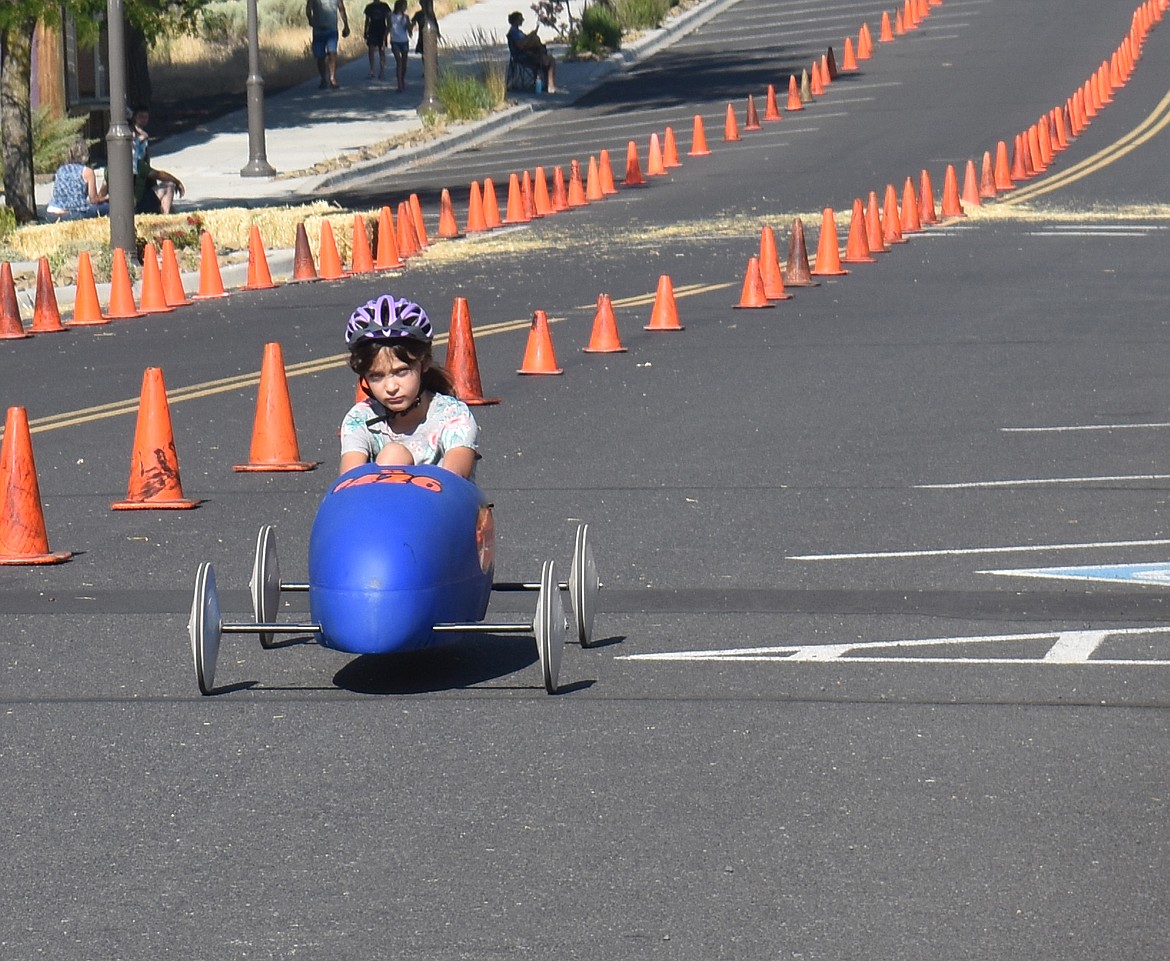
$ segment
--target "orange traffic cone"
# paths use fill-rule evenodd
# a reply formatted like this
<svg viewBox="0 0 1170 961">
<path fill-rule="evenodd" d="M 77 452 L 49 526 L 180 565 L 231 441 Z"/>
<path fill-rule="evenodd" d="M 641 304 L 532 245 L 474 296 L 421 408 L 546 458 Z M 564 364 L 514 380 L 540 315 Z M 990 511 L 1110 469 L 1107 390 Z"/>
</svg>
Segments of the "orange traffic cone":
<svg viewBox="0 0 1170 961">
<path fill-rule="evenodd" d="M 680 167 L 681 163 L 678 153 L 676 140 L 672 125 L 665 128 L 663 144 L 663 164 L 668 169 Z"/>
<path fill-rule="evenodd" d="M 622 187 L 635 187 L 646 186 L 648 182 L 644 178 L 641 171 L 638 155 L 636 142 L 632 140 L 628 141 L 626 173 L 621 185 Z"/>
<path fill-rule="evenodd" d="M 275 285 L 272 280 L 271 275 L 258 225 L 254 224 L 250 226 L 249 237 L 249 255 L 246 281 L 243 290 L 272 289 Z"/>
<path fill-rule="evenodd" d="M 1015 189 L 1009 166 L 1006 143 L 1002 140 L 997 143 L 996 157 L 994 171 L 995 185 L 997 192 Z"/>
<path fill-rule="evenodd" d="M 1010 175 L 1013 182 L 1029 179 L 1033 175 L 1029 170 L 1029 166 L 1025 159 L 1027 147 L 1027 139 L 1018 133 L 1013 140 L 1012 160 L 1010 170 Z"/>
<path fill-rule="evenodd" d="M 920 174 L 919 197 L 919 216 L 922 226 L 937 224 L 938 218 L 935 209 L 932 182 L 928 171 L 923 169 Z"/>
<path fill-rule="evenodd" d="M 376 240 L 376 254 L 374 264 L 375 269 L 380 271 L 387 270 L 399 269 L 405 266 L 401 258 L 396 239 L 396 233 L 391 209 L 387 206 L 382 206 L 379 213 Z"/>
<path fill-rule="evenodd" d="M 451 376 L 456 398 L 471 406 L 499 404 L 499 398 L 487 398 L 483 396 L 477 357 L 467 299 L 463 297 L 456 297 L 453 306 L 444 367 Z"/>
<path fill-rule="evenodd" d="M 879 36 L 879 42 L 884 43 L 893 42 L 895 38 L 892 31 L 890 19 L 888 11 L 883 11 Z"/>
<path fill-rule="evenodd" d="M 866 207 L 866 223 L 868 247 L 870 254 L 884 253 L 889 252 L 884 240 L 877 192 L 870 190 Z"/>
<path fill-rule="evenodd" d="M 892 184 L 887 184 L 884 197 L 884 203 L 882 215 L 883 229 L 883 240 L 887 245 L 904 243 L 908 240 L 903 237 L 896 190 Z"/>
<path fill-rule="evenodd" d="M 650 331 L 680 331 L 685 328 L 680 324 L 675 296 L 671 279 L 668 274 L 661 274 L 657 287 L 650 320 L 644 329 Z"/>
<path fill-rule="evenodd" d="M 741 139 L 738 128 L 738 124 L 735 115 L 733 105 L 728 103 L 725 115 L 724 133 L 723 138 L 724 142 L 735 142 Z"/>
<path fill-rule="evenodd" d="M 778 106 L 774 84 L 769 84 L 767 89 L 765 115 L 763 119 L 766 121 L 780 121 L 781 115 Z"/>
<path fill-rule="evenodd" d="M 661 176 L 666 174 L 666 170 L 664 166 L 660 140 L 656 132 L 651 134 L 649 144 L 647 167 L 646 176 Z"/>
<path fill-rule="evenodd" d="M 618 332 L 610 294 L 599 294 L 589 344 L 583 348 L 583 352 L 625 352 L 626 348 L 622 345 Z"/>
<path fill-rule="evenodd" d="M 559 166 L 554 168 L 553 178 L 552 203 L 552 207 L 555 212 L 562 212 L 569 209 L 568 197 L 564 177 L 563 169 Z"/>
<path fill-rule="evenodd" d="M 706 140 L 703 120 L 701 114 L 695 114 L 693 123 L 692 142 L 692 147 L 687 156 L 706 156 L 710 154 Z"/>
<path fill-rule="evenodd" d="M 177 457 L 162 370 L 158 368 L 147 368 L 144 374 L 131 462 L 127 499 L 110 505 L 113 510 L 146 509 L 188 509 L 196 507 L 201 501 L 184 498 L 182 490 Z"/>
<path fill-rule="evenodd" d="M 489 178 L 485 178 L 483 186 L 483 197 L 485 221 L 489 230 L 498 228 L 502 223 L 498 202 L 493 180 Z"/>
<path fill-rule="evenodd" d="M 764 225 L 761 230 L 759 262 L 761 275 L 766 298 L 771 301 L 791 299 L 793 295 L 785 290 L 782 272 L 779 264 L 774 232 L 770 225 Z"/>
<path fill-rule="evenodd" d="M 471 185 L 466 229 L 467 233 L 483 232 L 488 230 L 484 213 L 481 188 L 478 181 L 473 181 Z"/>
<path fill-rule="evenodd" d="M 969 158 L 966 163 L 963 187 L 960 197 L 962 204 L 973 206 L 981 206 L 980 188 L 979 179 L 974 160 Z M 944 188 L 944 206 L 945 204 L 945 186 Z M 989 154 L 984 153 L 989 161 Z"/>
<path fill-rule="evenodd" d="M 532 178 L 528 170 L 522 172 L 521 183 L 521 195 L 526 215 L 529 220 L 535 219 L 537 217 L 533 184 Z"/>
<path fill-rule="evenodd" d="M 11 266 L 7 261 L 0 264 L 0 340 L 23 339 L 31 336 L 24 328 L 20 315 Z M 96 305 L 96 286 L 93 293 L 93 299 Z M 92 284 L 92 267 L 90 276 Z M 97 313 L 100 317 L 100 308 Z"/>
<path fill-rule="evenodd" d="M 997 189 L 995 179 L 995 166 L 989 151 L 984 151 L 979 184 L 979 199 L 994 199 L 997 195 Z"/>
<path fill-rule="evenodd" d="M 604 148 L 600 151 L 598 163 L 599 169 L 601 190 L 604 196 L 611 196 L 618 193 L 618 189 L 615 183 L 608 149 Z"/>
<path fill-rule="evenodd" d="M 549 330 L 547 316 L 545 310 L 536 310 L 533 315 L 522 366 L 517 372 L 521 374 L 563 374 L 563 369 L 558 367 Z"/>
<path fill-rule="evenodd" d="M 31 330 L 33 334 L 60 332 L 66 330 L 62 324 L 49 264 L 47 257 L 41 257 L 38 262 L 37 284 Z M 120 252 L 121 248 L 115 248 L 115 253 Z"/>
<path fill-rule="evenodd" d="M 809 266 L 804 228 L 801 217 L 795 217 L 793 223 L 789 241 L 789 248 L 784 275 L 785 282 L 788 286 L 807 287 L 819 286 L 819 281 L 813 280 Z"/>
<path fill-rule="evenodd" d="M 942 218 L 953 218 L 966 216 L 960 201 L 956 172 L 953 165 L 947 164 L 944 176 L 944 185 L 941 212 Z M 973 164 L 971 170 L 973 176 Z"/>
<path fill-rule="evenodd" d="M 868 242 L 868 232 L 863 203 L 860 198 L 855 198 L 852 207 L 849 234 L 844 262 L 855 263 L 869 263 L 876 262 L 876 258 L 871 255 Z"/>
<path fill-rule="evenodd" d="M 265 345 L 248 463 L 233 466 L 235 472 L 288 472 L 313 470 L 319 463 L 301 460 L 280 343 L 270 342 Z"/>
<path fill-rule="evenodd" d="M 841 66 L 842 71 L 851 72 L 858 70 L 858 65 L 851 37 L 847 37 L 844 42 L 844 49 L 843 62 Z"/>
<path fill-rule="evenodd" d="M 299 222 L 296 226 L 295 234 L 293 271 L 291 279 L 294 282 L 311 282 L 319 279 L 310 246 L 304 222 Z"/>
<path fill-rule="evenodd" d="M 161 249 L 162 259 L 161 268 L 164 293 L 168 305 L 173 307 L 190 305 L 191 301 L 188 298 L 185 291 L 173 241 L 168 238 L 163 240 Z"/>
<path fill-rule="evenodd" d="M 528 215 L 522 192 L 519 175 L 514 172 L 509 175 L 509 184 L 507 205 L 504 223 L 510 225 L 530 222 L 531 219 Z"/>
<path fill-rule="evenodd" d="M 199 290 L 194 299 L 212 299 L 226 296 L 216 255 L 214 242 L 209 232 L 203 231 L 201 235 L 201 255 L 199 285 Z"/>
<path fill-rule="evenodd" d="M 867 60 L 872 58 L 873 54 L 872 37 L 868 22 L 863 22 L 859 32 L 857 51 L 857 60 Z"/>
<path fill-rule="evenodd" d="M 0 445 L 0 566 L 56 564 L 68 560 L 72 552 L 49 552 L 47 537 L 26 409 L 22 407 L 10 407 L 7 411 L 2 445 Z"/>
<path fill-rule="evenodd" d="M 553 209 L 547 181 L 547 176 L 543 166 L 538 165 L 535 169 L 533 179 L 533 194 L 535 210 L 535 216 L 544 217 L 556 212 Z"/>
<path fill-rule="evenodd" d="M 834 211 L 832 207 L 825 207 L 822 213 L 822 222 L 818 242 L 817 252 L 812 271 L 813 276 L 834 276 L 849 273 L 841 265 Z"/>
<path fill-rule="evenodd" d="M 804 104 L 801 97 L 797 79 L 794 75 L 790 75 L 788 94 L 786 109 L 790 112 L 799 111 L 804 109 Z"/>
<path fill-rule="evenodd" d="M 570 163 L 570 179 L 567 202 L 569 208 L 578 208 L 588 204 L 582 181 L 579 160 L 573 159 Z"/>
<path fill-rule="evenodd" d="M 411 193 L 408 199 L 408 205 L 411 215 L 411 219 L 420 252 L 431 246 L 426 228 L 419 197 L 416 193 Z"/>
<path fill-rule="evenodd" d="M 820 68 L 818 63 L 814 62 L 811 67 L 810 76 L 810 84 L 809 88 L 812 97 L 822 96 L 824 92 L 824 87 Z"/>
<path fill-rule="evenodd" d="M 345 276 L 331 223 L 328 219 L 323 219 L 320 225 L 319 248 L 319 275 L 322 279 L 331 280 L 341 279 Z"/>
<path fill-rule="evenodd" d="M 373 272 L 374 266 L 369 238 L 364 215 L 355 214 L 353 223 L 350 273 L 355 275 Z"/>
<path fill-rule="evenodd" d="M 911 178 L 907 177 L 903 188 L 901 208 L 901 228 L 903 235 L 910 233 L 920 232 L 922 228 L 918 206 L 918 199 Z"/>
<path fill-rule="evenodd" d="M 585 199 L 590 202 L 595 202 L 604 199 L 604 193 L 601 186 L 600 169 L 595 156 L 590 155 L 589 164 L 585 182 Z"/>
<path fill-rule="evenodd" d="M 450 194 L 448 188 L 443 188 L 441 193 L 439 222 L 438 227 L 438 236 L 445 239 L 454 239 L 460 236 L 453 209 Z"/>
<path fill-rule="evenodd" d="M 744 130 L 749 131 L 761 130 L 761 125 L 754 99 L 754 95 L 749 94 L 747 103 Z"/>
<path fill-rule="evenodd" d="M 70 326 L 100 325 L 109 323 L 108 319 L 104 317 L 100 309 L 90 255 L 86 250 L 79 253 L 75 298 Z"/>
<path fill-rule="evenodd" d="M 405 259 L 412 257 L 422 252 L 421 242 L 417 230 L 409 201 L 403 201 L 399 203 L 397 214 L 397 237 L 400 256 Z"/>
<path fill-rule="evenodd" d="M 149 314 L 169 312 L 175 309 L 167 304 L 162 283 L 161 271 L 159 266 L 156 249 L 153 243 L 146 243 L 143 254 L 143 270 L 140 300 L 140 309 L 142 313 Z"/>
<path fill-rule="evenodd" d="M 111 287 L 107 315 L 111 320 L 136 318 L 142 316 L 135 303 L 129 271 L 124 250 L 116 247 L 113 252 L 113 259 L 111 269 Z"/>
<path fill-rule="evenodd" d="M 758 257 L 752 256 L 748 261 L 741 293 L 741 300 L 732 306 L 737 309 L 753 309 L 770 308 L 774 306 L 768 299 L 766 295 Z"/>
</svg>

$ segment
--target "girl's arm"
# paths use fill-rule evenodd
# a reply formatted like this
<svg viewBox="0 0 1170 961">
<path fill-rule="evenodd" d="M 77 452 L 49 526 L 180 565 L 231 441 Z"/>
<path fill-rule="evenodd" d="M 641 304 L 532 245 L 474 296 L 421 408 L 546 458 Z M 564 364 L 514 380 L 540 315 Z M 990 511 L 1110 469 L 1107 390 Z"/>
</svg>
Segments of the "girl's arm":
<svg viewBox="0 0 1170 961">
<path fill-rule="evenodd" d="M 441 460 L 440 466 L 467 479 L 471 476 L 476 460 L 476 453 L 474 449 L 467 447 L 455 447 L 448 451 Z"/>
<path fill-rule="evenodd" d="M 357 466 L 365 464 L 369 461 L 367 455 L 364 451 L 348 451 L 341 455 L 339 471 L 339 475 L 343 474 Z"/>
</svg>

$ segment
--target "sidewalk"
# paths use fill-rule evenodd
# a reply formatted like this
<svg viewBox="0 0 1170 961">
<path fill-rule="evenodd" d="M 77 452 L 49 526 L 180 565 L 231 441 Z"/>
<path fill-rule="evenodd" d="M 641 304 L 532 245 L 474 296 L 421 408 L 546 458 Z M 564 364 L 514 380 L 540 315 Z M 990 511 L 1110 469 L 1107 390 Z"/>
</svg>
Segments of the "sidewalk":
<svg viewBox="0 0 1170 961">
<path fill-rule="evenodd" d="M 509 91 L 510 106 L 478 122 L 453 124 L 439 137 L 409 146 L 394 147 L 378 158 L 362 159 L 362 149 L 389 141 L 423 136 L 424 125 L 417 111 L 422 95 L 422 60 L 411 49 L 406 93 L 397 94 L 392 76 L 393 60 L 388 54 L 387 80 L 367 79 L 368 64 L 364 57 L 338 67 L 339 89 L 320 90 L 316 79 L 265 99 L 265 146 L 268 163 L 278 172 L 274 178 L 240 177 L 240 171 L 249 161 L 247 109 L 240 109 L 194 129 L 158 141 L 151 147 L 155 164 L 182 179 L 188 192 L 175 206 L 177 212 L 218 207 L 291 205 L 321 198 L 321 192 L 474 141 L 537 111 L 564 107 L 611 75 L 666 45 L 702 23 L 735 0 L 701 0 L 697 4 L 669 17 L 662 28 L 643 34 L 605 61 L 566 62 L 564 46 L 549 48 L 557 58 L 558 94 L 537 95 L 531 92 Z M 484 36 L 498 40 L 500 61 L 506 63 L 507 16 L 518 7 L 525 13 L 528 27 L 533 19 L 527 5 L 513 0 L 479 0 L 472 6 L 441 19 L 440 59 L 447 63 L 474 60 L 473 48 Z M 38 203 L 47 202 L 52 184 L 38 187 Z M 360 29 L 360 11 L 350 19 L 354 29 Z"/>
<path fill-rule="evenodd" d="M 441 136 L 362 160 L 363 149 L 389 140 L 423 135 L 424 124 L 417 110 L 422 98 L 422 65 L 420 56 L 410 53 L 406 93 L 396 93 L 393 80 L 367 80 L 368 62 L 363 58 L 338 67 L 339 89 L 319 90 L 317 79 L 265 99 L 265 155 L 278 174 L 271 178 L 241 177 L 239 171 L 250 161 L 246 108 L 151 145 L 154 163 L 180 177 L 188 191 L 173 207 L 178 212 L 224 207 L 263 207 L 296 205 L 321 199 L 324 194 L 357 179 L 377 175 L 457 148 L 494 133 L 538 110 L 553 110 L 568 105 L 618 71 L 628 68 L 714 17 L 738 0 L 700 0 L 683 10 L 675 9 L 661 28 L 643 33 L 605 61 L 564 61 L 565 47 L 550 47 L 557 60 L 558 94 L 509 91 L 510 106 L 479 121 L 451 125 Z M 475 5 L 441 19 L 441 59 L 473 58 L 467 47 L 492 34 L 499 38 L 500 60 L 506 60 L 507 15 L 519 7 L 531 22 L 527 6 L 514 0 L 478 0 Z M 223 264 L 223 281 L 228 288 L 244 283 L 246 264 Z M 269 262 L 274 274 L 292 268 L 292 250 L 269 252 Z M 35 294 L 34 289 L 17 289 L 22 314 L 31 315 Z M 76 293 L 73 287 L 56 287 L 59 307 L 71 308 Z M 37 186 L 37 200 L 42 209 L 51 194 L 51 183 Z M 35 274 L 36 264 L 13 264 L 13 270 Z M 100 300 L 107 301 L 109 284 L 97 286 Z M 328 168 L 315 173 L 318 163 Z M 183 278 L 193 284 L 197 275 Z"/>
</svg>

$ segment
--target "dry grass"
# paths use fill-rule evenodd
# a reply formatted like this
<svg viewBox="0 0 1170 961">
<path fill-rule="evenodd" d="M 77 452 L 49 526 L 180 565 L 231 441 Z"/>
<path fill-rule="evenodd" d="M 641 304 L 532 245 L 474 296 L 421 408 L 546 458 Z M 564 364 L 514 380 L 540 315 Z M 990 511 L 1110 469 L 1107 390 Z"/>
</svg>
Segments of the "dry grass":
<svg viewBox="0 0 1170 961">
<path fill-rule="evenodd" d="M 183 36 L 167 40 L 151 51 L 150 64 L 152 83 L 156 90 L 165 90 L 169 99 L 179 100 L 187 98 L 243 94 L 248 71 L 247 37 L 241 35 L 234 44 L 213 43 L 197 37 Z M 286 27 L 262 32 L 260 39 L 261 72 L 266 88 L 273 90 L 286 88 L 317 77 L 317 68 L 310 51 L 310 30 L 306 27 Z M 362 36 L 362 8 L 355 4 L 351 16 L 351 35 L 339 42 L 339 61 L 343 63 L 367 57 L 367 48 Z M 442 16 L 473 5 L 474 0 L 436 0 L 435 7 L 441 24 Z"/>
</svg>

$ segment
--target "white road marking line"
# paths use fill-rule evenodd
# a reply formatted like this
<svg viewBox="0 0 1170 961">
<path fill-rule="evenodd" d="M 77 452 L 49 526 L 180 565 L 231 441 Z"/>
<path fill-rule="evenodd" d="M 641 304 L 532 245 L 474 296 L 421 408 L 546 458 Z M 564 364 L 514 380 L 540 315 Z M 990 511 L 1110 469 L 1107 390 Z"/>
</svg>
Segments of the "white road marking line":
<svg viewBox="0 0 1170 961">
<path fill-rule="evenodd" d="M 1010 553 L 1017 553 L 1127 547 L 1162 546 L 1170 544 L 1170 539 L 1143 540 L 1035 545 L 1023 545 L 992 547 L 960 548 L 819 554 L 788 555 L 787 560 L 808 561 L 904 558 Z"/>
<path fill-rule="evenodd" d="M 1110 424 L 1100 425 L 1078 425 L 1039 427 L 1011 427 L 999 428 L 1003 432 L 1026 433 L 1087 431 L 1105 430 L 1142 429 L 1166 428 L 1170 427 L 1170 422 L 1152 422 L 1146 423 Z"/>
<path fill-rule="evenodd" d="M 1160 626 L 1151 628 L 1126 628 L 1097 631 L 1057 631 L 1033 633 L 802 645 L 774 646 L 703 651 L 682 651 L 624 655 L 617 655 L 616 660 L 646 661 L 835 663 L 864 664 L 1002 665 L 1115 666 L 1155 666 L 1170 667 L 1170 659 L 1092 658 L 1093 654 L 1104 640 L 1111 637 L 1170 633 L 1170 627 Z M 1054 642 L 1043 657 L 981 657 L 889 655 L 885 656 L 875 653 L 881 650 L 910 650 L 916 648 L 978 646 L 1002 643 L 1015 643 L 1050 639 Z"/>
<path fill-rule="evenodd" d="M 1170 474 L 1139 474 L 1135 475 L 1111 475 L 1055 478 L 1034 478 L 1010 480 L 914 485 L 915 489 L 938 490 L 979 489 L 1031 486 L 1109 482 L 1165 480 L 1170 478 Z"/>
<path fill-rule="evenodd" d="M 1148 231 L 1061 231 L 1043 230 L 1041 231 L 1030 231 L 1024 232 L 1024 236 L 1033 237 L 1074 237 L 1078 238 L 1097 237 L 1126 238 L 1145 238 L 1149 236 Z"/>
</svg>

